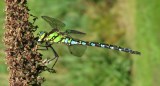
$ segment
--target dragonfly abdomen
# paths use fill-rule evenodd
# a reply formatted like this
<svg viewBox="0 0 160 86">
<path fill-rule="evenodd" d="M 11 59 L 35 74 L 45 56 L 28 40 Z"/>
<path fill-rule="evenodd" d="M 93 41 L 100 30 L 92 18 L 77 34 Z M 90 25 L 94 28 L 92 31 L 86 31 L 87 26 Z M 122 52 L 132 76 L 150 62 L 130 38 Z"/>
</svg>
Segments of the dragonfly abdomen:
<svg viewBox="0 0 160 86">
<path fill-rule="evenodd" d="M 83 46 L 85 44 L 89 46 L 94 46 L 104 48 L 108 48 L 109 49 L 121 51 L 133 54 L 140 54 L 140 52 L 131 50 L 132 49 L 127 48 L 123 48 L 119 46 L 108 44 L 101 43 L 93 42 L 89 42 L 83 43 L 84 41 L 82 43 Z"/>
<path fill-rule="evenodd" d="M 127 48 L 123 48 L 119 46 L 108 44 L 100 43 L 96 42 L 92 42 L 86 41 L 78 40 L 71 38 L 68 37 L 66 38 L 62 41 L 66 44 L 71 45 L 77 45 L 90 46 L 96 47 L 107 48 L 109 49 L 121 51 L 133 54 L 140 54 L 140 52 L 131 50 L 132 49 Z"/>
</svg>

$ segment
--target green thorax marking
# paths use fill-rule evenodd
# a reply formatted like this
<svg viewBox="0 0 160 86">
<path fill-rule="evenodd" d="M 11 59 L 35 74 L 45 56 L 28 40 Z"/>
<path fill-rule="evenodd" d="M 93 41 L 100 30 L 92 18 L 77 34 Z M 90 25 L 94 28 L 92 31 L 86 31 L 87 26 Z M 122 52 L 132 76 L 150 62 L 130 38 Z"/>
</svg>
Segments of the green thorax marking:
<svg viewBox="0 0 160 86">
<path fill-rule="evenodd" d="M 64 35 L 58 32 L 52 32 L 54 33 L 49 33 L 48 36 L 45 37 L 45 41 L 47 41 L 51 43 L 51 44 L 54 43 L 58 43 L 62 41 L 65 37 Z"/>
<path fill-rule="evenodd" d="M 49 41 L 53 39 L 58 36 L 58 32 L 54 32 L 49 34 L 48 35 L 45 39 L 47 41 Z"/>
</svg>

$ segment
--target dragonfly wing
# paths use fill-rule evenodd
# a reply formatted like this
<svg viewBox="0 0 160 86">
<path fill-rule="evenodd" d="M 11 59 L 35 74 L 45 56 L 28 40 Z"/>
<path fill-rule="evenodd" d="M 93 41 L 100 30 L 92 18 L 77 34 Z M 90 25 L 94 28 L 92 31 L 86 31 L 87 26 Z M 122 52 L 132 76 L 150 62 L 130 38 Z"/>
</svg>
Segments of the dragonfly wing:
<svg viewBox="0 0 160 86">
<path fill-rule="evenodd" d="M 66 30 L 66 33 L 69 34 L 78 34 L 85 35 L 86 33 L 75 30 Z"/>
<path fill-rule="evenodd" d="M 69 36 L 70 36 L 74 38 L 78 38 L 82 37 L 86 35 L 86 33 L 75 30 L 66 30 L 64 33 L 68 35 Z"/>
<path fill-rule="evenodd" d="M 46 16 L 42 16 L 43 19 L 48 23 L 49 23 L 50 26 L 55 29 L 55 28 L 59 28 L 58 29 L 66 26 L 65 25 L 65 24 L 59 20 L 57 20 L 57 19 Z"/>
<path fill-rule="evenodd" d="M 69 46 L 68 46 L 70 53 L 76 56 L 81 57 L 84 53 L 87 48 L 87 46 L 77 45 L 71 45 Z"/>
</svg>

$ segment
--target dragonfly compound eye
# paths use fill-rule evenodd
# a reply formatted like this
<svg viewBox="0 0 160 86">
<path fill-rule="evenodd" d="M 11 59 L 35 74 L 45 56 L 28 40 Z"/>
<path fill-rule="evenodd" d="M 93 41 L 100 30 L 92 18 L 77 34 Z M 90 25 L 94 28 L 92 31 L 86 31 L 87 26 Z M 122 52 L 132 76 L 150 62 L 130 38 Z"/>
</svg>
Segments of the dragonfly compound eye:
<svg viewBox="0 0 160 86">
<path fill-rule="evenodd" d="M 44 34 L 46 32 L 42 31 L 41 31 L 36 35 L 40 36 Z"/>
<path fill-rule="evenodd" d="M 42 31 L 41 31 L 37 34 L 38 36 L 38 42 L 44 41 L 43 40 L 46 34 L 46 32 Z"/>
</svg>

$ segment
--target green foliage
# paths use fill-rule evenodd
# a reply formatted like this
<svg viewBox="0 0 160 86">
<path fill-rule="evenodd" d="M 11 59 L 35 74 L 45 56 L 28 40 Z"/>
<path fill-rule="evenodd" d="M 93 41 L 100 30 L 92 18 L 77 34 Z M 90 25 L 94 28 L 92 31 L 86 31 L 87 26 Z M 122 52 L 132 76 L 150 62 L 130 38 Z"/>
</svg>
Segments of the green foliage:
<svg viewBox="0 0 160 86">
<path fill-rule="evenodd" d="M 137 11 L 136 16 L 137 14 L 137 20 L 136 24 L 137 28 L 137 44 L 138 46 L 141 50 L 143 54 L 140 59 L 135 59 L 135 71 L 136 75 L 134 79 L 135 81 L 134 85 L 137 86 L 159 86 L 160 82 L 159 78 L 160 76 L 160 72 L 159 74 L 160 68 L 160 57 L 159 59 L 160 53 L 160 44 L 159 46 L 160 38 L 160 34 L 159 36 L 160 28 L 159 30 L 160 25 L 159 22 L 160 18 L 159 13 L 160 15 L 160 1 L 158 0 L 154 1 L 146 0 L 137 0 L 138 4 L 137 5 Z"/>
</svg>

